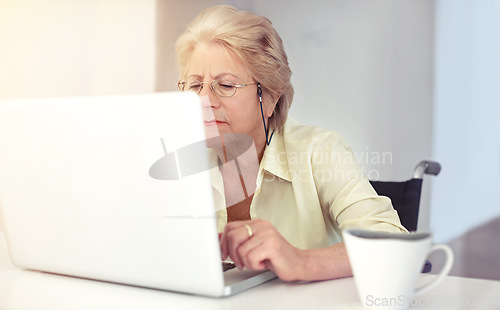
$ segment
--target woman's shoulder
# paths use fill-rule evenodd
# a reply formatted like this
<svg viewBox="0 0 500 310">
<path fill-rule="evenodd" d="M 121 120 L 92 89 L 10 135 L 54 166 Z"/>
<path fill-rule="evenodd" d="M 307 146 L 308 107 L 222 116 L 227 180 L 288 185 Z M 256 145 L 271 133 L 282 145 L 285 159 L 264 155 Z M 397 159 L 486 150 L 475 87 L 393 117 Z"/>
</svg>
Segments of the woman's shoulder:
<svg viewBox="0 0 500 310">
<path fill-rule="evenodd" d="M 300 123 L 292 118 L 288 117 L 284 125 L 283 130 L 283 137 L 286 144 L 318 145 L 323 147 L 327 144 L 334 145 L 339 143 L 344 146 L 348 148 L 341 134 L 335 131 L 333 131 L 316 126 L 306 125 Z"/>
</svg>

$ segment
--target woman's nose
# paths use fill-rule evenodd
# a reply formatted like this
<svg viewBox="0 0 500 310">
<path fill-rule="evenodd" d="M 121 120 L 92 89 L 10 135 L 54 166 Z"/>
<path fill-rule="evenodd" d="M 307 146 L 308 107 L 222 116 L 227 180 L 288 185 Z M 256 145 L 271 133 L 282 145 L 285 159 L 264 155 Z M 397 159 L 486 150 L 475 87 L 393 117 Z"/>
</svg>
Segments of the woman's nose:
<svg viewBox="0 0 500 310">
<path fill-rule="evenodd" d="M 218 96 L 215 95 L 212 90 L 211 90 L 209 85 L 204 85 L 199 94 L 200 98 L 205 98 L 207 99 L 202 99 L 202 103 L 203 107 L 207 107 L 216 108 L 220 107 L 220 102 Z"/>
</svg>

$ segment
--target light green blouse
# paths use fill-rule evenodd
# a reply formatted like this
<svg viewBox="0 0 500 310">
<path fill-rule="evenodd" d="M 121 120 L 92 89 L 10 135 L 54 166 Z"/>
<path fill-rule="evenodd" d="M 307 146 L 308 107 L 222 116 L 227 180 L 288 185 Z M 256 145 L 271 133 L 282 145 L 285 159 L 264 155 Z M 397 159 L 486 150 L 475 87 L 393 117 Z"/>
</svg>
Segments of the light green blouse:
<svg viewBox="0 0 500 310">
<path fill-rule="evenodd" d="M 260 166 L 256 182 L 256 188 L 250 209 L 251 219 L 261 218 L 270 221 L 288 242 L 299 248 L 306 249 L 326 247 L 342 240 L 341 230 L 352 228 L 360 228 L 385 231 L 407 231 L 401 224 L 397 213 L 393 208 L 389 198 L 377 195 L 365 176 L 351 149 L 346 145 L 339 134 L 312 126 L 304 126 L 289 118 L 286 122 L 282 132 L 274 134 L 270 145 L 266 147 Z M 224 188 L 221 175 L 217 175 L 217 169 L 213 169 L 212 178 L 214 197 L 216 205 L 219 232 L 222 232 L 227 221 L 227 213 L 225 208 Z M 214 154 L 210 160 L 217 160 Z"/>
</svg>

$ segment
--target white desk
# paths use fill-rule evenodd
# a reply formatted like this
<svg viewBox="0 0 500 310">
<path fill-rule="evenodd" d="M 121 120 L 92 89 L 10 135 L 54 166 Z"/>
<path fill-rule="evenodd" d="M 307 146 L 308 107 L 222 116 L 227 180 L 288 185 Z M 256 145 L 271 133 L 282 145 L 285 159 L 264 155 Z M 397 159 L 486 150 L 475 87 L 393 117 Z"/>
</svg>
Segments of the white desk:
<svg viewBox="0 0 500 310">
<path fill-rule="evenodd" d="M 363 309 L 358 298 L 353 278 L 310 283 L 284 283 L 279 278 L 232 297 L 219 299 L 195 296 L 75 278 L 18 269 L 10 263 L 4 234 L 0 232 L 0 309 L 88 309 L 197 309 L 236 309 L 240 310 L 287 309 Z M 439 287 L 427 294 L 411 300 L 414 305 L 413 309 L 500 309 L 500 282 L 456 277 L 448 277 Z M 428 280 L 433 275 L 424 275 L 422 281 Z"/>
</svg>

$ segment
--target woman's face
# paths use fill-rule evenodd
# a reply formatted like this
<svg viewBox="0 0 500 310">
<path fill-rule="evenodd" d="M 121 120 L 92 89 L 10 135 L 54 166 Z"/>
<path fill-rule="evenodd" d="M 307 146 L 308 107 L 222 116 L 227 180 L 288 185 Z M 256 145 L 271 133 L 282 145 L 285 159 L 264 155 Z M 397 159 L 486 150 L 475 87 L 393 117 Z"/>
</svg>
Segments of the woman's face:
<svg viewBox="0 0 500 310">
<path fill-rule="evenodd" d="M 202 82 L 211 82 L 217 79 L 222 79 L 227 80 L 239 85 L 244 84 L 254 84 L 243 87 L 239 87 L 233 97 L 220 97 L 213 93 L 209 84 L 204 84 L 199 94 L 202 99 L 204 111 L 206 128 L 209 135 L 217 129 L 219 134 L 228 133 L 242 133 L 250 135 L 254 140 L 257 146 L 265 144 L 265 133 L 263 127 L 258 95 L 256 81 L 251 77 L 243 64 L 235 54 L 224 48 L 215 44 L 210 45 L 199 45 L 192 54 L 186 79 L 191 80 L 193 79 Z"/>
</svg>

